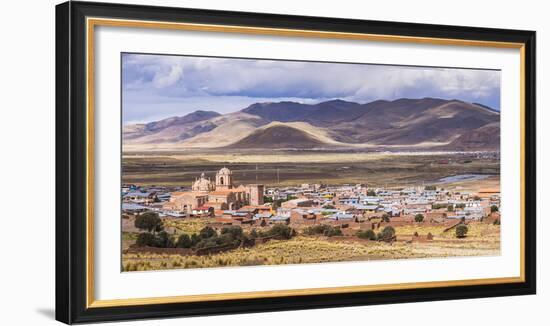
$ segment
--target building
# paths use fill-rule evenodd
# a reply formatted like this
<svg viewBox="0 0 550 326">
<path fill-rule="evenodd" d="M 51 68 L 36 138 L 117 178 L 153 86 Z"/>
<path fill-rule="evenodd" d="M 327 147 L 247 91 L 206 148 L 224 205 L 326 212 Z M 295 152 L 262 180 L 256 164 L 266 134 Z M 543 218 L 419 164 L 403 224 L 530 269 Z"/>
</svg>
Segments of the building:
<svg viewBox="0 0 550 326">
<path fill-rule="evenodd" d="M 264 203 L 264 186 L 261 184 L 251 184 L 246 186 L 247 189 L 247 193 L 249 194 L 249 204 L 254 206 L 263 205 Z"/>
<path fill-rule="evenodd" d="M 208 201 L 208 194 L 204 192 L 198 191 L 185 191 L 183 192 L 173 192 L 171 195 L 170 200 L 163 205 L 163 209 L 168 211 L 181 212 L 191 216 L 194 210 L 205 205 Z"/>
<path fill-rule="evenodd" d="M 123 202 L 128 203 L 132 203 L 145 204 L 145 205 L 153 203 L 157 201 L 158 201 L 158 199 L 155 192 L 147 192 L 133 191 L 135 192 L 130 192 L 123 196 Z"/>
<path fill-rule="evenodd" d="M 197 211 L 198 207 L 210 207 L 216 210 L 237 210 L 246 205 L 263 205 L 264 186 L 260 184 L 241 185 L 235 188 L 233 174 L 230 169 L 224 167 L 216 173 L 214 183 L 202 173 L 192 184 L 192 191 L 184 192 L 176 192 L 172 193 L 170 199 L 163 207 L 165 210 L 183 212 L 189 215 L 198 215 L 192 213 Z"/>
<path fill-rule="evenodd" d="M 215 180 L 216 184 L 215 185 L 215 189 L 218 190 L 224 190 L 231 189 L 233 186 L 233 180 L 232 171 L 229 169 L 225 167 L 221 168 L 216 175 Z"/>
<path fill-rule="evenodd" d="M 204 173 L 202 173 L 200 177 L 195 180 L 192 185 L 192 190 L 195 191 L 213 191 L 215 188 L 214 183 L 213 185 L 209 178 L 208 179 L 206 178 Z"/>
</svg>

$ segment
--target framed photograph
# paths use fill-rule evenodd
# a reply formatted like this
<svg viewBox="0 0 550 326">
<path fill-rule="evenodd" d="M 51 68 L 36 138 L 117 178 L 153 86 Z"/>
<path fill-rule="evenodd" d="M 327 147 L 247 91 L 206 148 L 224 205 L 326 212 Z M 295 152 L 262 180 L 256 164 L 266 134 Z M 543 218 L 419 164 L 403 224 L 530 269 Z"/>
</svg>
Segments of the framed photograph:
<svg viewBox="0 0 550 326">
<path fill-rule="evenodd" d="M 56 319 L 68 323 L 268 311 L 529 294 L 535 294 L 535 31 L 527 31 L 127 5 L 69 1 L 56 7 Z"/>
</svg>

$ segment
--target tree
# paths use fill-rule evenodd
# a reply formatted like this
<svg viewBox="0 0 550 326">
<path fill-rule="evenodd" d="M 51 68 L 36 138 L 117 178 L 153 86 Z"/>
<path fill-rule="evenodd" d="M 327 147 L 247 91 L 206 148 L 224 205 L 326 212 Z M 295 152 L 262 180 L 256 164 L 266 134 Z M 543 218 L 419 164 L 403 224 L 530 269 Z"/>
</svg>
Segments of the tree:
<svg viewBox="0 0 550 326">
<path fill-rule="evenodd" d="M 388 241 L 392 240 L 392 239 L 395 235 L 395 229 L 391 226 L 386 226 L 379 234 L 378 236 L 379 240 Z"/>
<path fill-rule="evenodd" d="M 217 235 L 216 231 L 211 227 L 209 226 L 205 226 L 207 227 L 202 228 L 199 233 L 200 238 L 205 239 L 210 238 Z"/>
<path fill-rule="evenodd" d="M 499 210 L 499 209 L 496 205 L 492 205 L 490 209 L 491 213 L 496 212 L 500 211 Z"/>
<path fill-rule="evenodd" d="M 173 248 L 174 246 L 174 242 L 172 238 L 166 231 L 160 231 L 156 237 L 155 242 L 156 246 L 160 248 Z"/>
<path fill-rule="evenodd" d="M 153 234 L 146 232 L 139 234 L 136 240 L 136 244 L 138 247 L 151 246 L 155 246 L 156 240 L 155 236 Z"/>
<path fill-rule="evenodd" d="M 158 232 L 163 229 L 162 225 L 162 221 L 159 217 L 158 213 L 154 212 L 146 212 L 137 216 L 134 223 L 135 227 L 141 230 L 145 230 L 149 232 Z"/>
<path fill-rule="evenodd" d="M 457 238 L 465 238 L 468 232 L 468 226 L 465 224 L 460 224 L 456 227 L 455 232 L 455 234 Z"/>
<path fill-rule="evenodd" d="M 367 192 L 367 196 L 376 196 L 376 192 L 373 190 L 368 190 Z"/>
<path fill-rule="evenodd" d="M 390 216 L 386 213 L 384 213 L 381 217 L 382 221 L 389 223 L 390 221 Z"/>
<path fill-rule="evenodd" d="M 189 235 L 184 233 L 179 236 L 177 241 L 176 243 L 176 247 L 179 248 L 190 248 L 193 244 L 193 243 L 190 236 Z"/>
<path fill-rule="evenodd" d="M 324 205 L 323 208 L 326 209 L 335 209 L 335 206 L 328 204 L 326 205 Z"/>
<path fill-rule="evenodd" d="M 371 229 L 367 229 L 369 230 L 361 230 L 357 232 L 357 237 L 361 238 L 362 239 L 372 240 L 376 240 L 376 236 L 375 232 Z"/>
<path fill-rule="evenodd" d="M 421 214 L 416 214 L 414 219 L 415 221 L 415 222 L 421 223 L 419 222 L 423 222 L 424 218 L 425 217 Z"/>
<path fill-rule="evenodd" d="M 436 190 L 436 186 L 432 185 L 426 185 L 424 189 L 428 191 L 432 191 Z"/>
<path fill-rule="evenodd" d="M 449 212 L 453 212 L 454 211 L 454 207 L 451 203 L 451 205 L 448 205 L 447 210 Z"/>
<path fill-rule="evenodd" d="M 201 237 L 195 233 L 194 232 L 191 236 L 192 247 L 193 246 L 194 246 L 201 241 Z"/>
</svg>

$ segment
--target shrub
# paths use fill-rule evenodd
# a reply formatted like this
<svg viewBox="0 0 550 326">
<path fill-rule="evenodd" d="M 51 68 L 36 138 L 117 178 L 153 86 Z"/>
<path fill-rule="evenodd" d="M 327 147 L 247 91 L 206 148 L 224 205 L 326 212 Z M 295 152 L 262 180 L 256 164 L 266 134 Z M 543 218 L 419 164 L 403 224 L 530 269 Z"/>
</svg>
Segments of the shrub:
<svg viewBox="0 0 550 326">
<path fill-rule="evenodd" d="M 389 223 L 390 221 L 390 216 L 386 213 L 384 213 L 381 218 L 383 221 Z"/>
<path fill-rule="evenodd" d="M 209 226 L 205 226 L 207 227 L 202 228 L 199 233 L 200 238 L 205 239 L 210 238 L 217 235 L 216 231 L 211 227 Z"/>
<path fill-rule="evenodd" d="M 229 226 L 221 229 L 221 235 L 227 234 L 231 236 L 234 239 L 238 239 L 242 238 L 243 234 L 243 229 L 239 226 Z"/>
<path fill-rule="evenodd" d="M 379 234 L 378 236 L 379 240 L 388 241 L 390 241 L 395 235 L 395 229 L 391 226 L 386 226 Z"/>
<path fill-rule="evenodd" d="M 436 190 L 436 186 L 432 185 L 429 185 L 425 186 L 424 190 L 431 191 L 432 191 Z"/>
<path fill-rule="evenodd" d="M 194 246 L 201 241 L 200 235 L 199 237 L 198 235 L 194 233 L 194 234 L 191 235 L 191 238 L 192 246 Z"/>
<path fill-rule="evenodd" d="M 305 234 L 310 235 L 324 234 L 330 227 L 329 225 L 323 224 L 318 224 L 320 225 L 316 225 L 306 228 L 304 231 Z"/>
<path fill-rule="evenodd" d="M 334 236 L 342 236 L 343 234 L 340 228 L 336 228 L 332 227 L 326 232 L 325 231 L 325 236 L 331 237 Z"/>
<path fill-rule="evenodd" d="M 139 234 L 136 240 L 136 244 L 138 247 L 151 246 L 155 246 L 156 242 L 156 239 L 154 235 L 150 233 L 146 232 Z"/>
<path fill-rule="evenodd" d="M 134 223 L 135 227 L 141 230 L 145 230 L 149 232 L 158 232 L 163 229 L 162 225 L 162 221 L 159 217 L 158 213 L 154 212 L 146 212 L 137 216 Z"/>
<path fill-rule="evenodd" d="M 324 205 L 323 208 L 326 209 L 335 209 L 335 206 L 328 204 L 326 205 Z"/>
<path fill-rule="evenodd" d="M 468 226 L 464 224 L 460 224 L 456 227 L 455 231 L 455 234 L 457 238 L 465 238 L 468 232 Z"/>
<path fill-rule="evenodd" d="M 324 224 L 320 224 L 320 225 L 311 226 L 304 231 L 305 234 L 312 235 L 319 235 L 321 234 L 329 237 L 334 236 L 338 236 L 342 235 L 342 233 L 341 229 L 332 227 L 332 226 Z"/>
<path fill-rule="evenodd" d="M 376 196 L 376 192 L 373 190 L 368 190 L 367 192 L 367 196 L 372 196 L 370 197 L 375 196 Z"/>
<path fill-rule="evenodd" d="M 499 210 L 499 209 L 496 205 L 492 205 L 490 209 L 491 213 L 496 212 L 500 211 Z"/>
<path fill-rule="evenodd" d="M 500 219 L 495 219 L 493 223 L 493 225 L 500 225 L 501 224 Z"/>
<path fill-rule="evenodd" d="M 454 207 L 451 203 L 451 205 L 448 205 L 447 210 L 449 212 L 453 212 L 454 211 Z"/>
<path fill-rule="evenodd" d="M 175 245 L 173 240 L 166 231 L 162 231 L 160 232 L 159 232 L 155 240 L 156 247 L 163 248 L 173 248 Z"/>
<path fill-rule="evenodd" d="M 425 217 L 421 214 L 416 214 L 414 219 L 416 223 L 417 222 L 423 222 L 424 218 Z"/>
<path fill-rule="evenodd" d="M 271 236 L 278 239 L 290 239 L 294 234 L 293 229 L 286 225 L 282 224 L 275 224 L 271 229 L 266 232 L 266 236 Z"/>
<path fill-rule="evenodd" d="M 190 248 L 193 244 L 193 243 L 190 236 L 189 235 L 184 233 L 179 236 L 177 241 L 176 243 L 176 247 L 181 248 Z"/>
<path fill-rule="evenodd" d="M 433 240 L 433 236 L 431 232 L 430 231 L 427 235 L 427 240 Z"/>
<path fill-rule="evenodd" d="M 375 233 L 373 230 L 369 229 L 370 230 L 361 230 L 357 232 L 357 237 L 362 238 L 360 239 L 375 240 L 377 238 Z"/>
</svg>

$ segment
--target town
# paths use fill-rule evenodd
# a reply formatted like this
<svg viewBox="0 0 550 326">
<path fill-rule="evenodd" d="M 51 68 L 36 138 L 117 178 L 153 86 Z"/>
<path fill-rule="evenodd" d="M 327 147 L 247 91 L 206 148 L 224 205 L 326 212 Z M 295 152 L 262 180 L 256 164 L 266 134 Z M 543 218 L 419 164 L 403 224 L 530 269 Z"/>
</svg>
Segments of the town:
<svg viewBox="0 0 550 326">
<path fill-rule="evenodd" d="M 450 187 L 445 183 L 400 188 L 394 187 L 389 188 L 371 187 L 366 184 L 343 185 L 315 184 L 301 184 L 293 187 L 265 186 L 261 184 L 238 184 L 231 169 L 223 167 L 210 177 L 203 173 L 189 186 L 141 186 L 126 183 L 122 187 L 122 209 L 123 231 L 128 241 L 123 255 L 143 255 L 149 253 L 166 255 L 193 256 L 210 256 L 245 247 L 260 245 L 270 240 L 282 241 L 297 237 L 357 244 L 376 243 L 390 247 L 409 246 L 417 243 L 443 247 L 467 237 L 470 228 L 484 228 L 478 236 L 482 237 L 491 230 L 491 234 L 499 233 L 500 219 L 500 187 L 482 188 L 472 191 L 455 185 Z M 140 216 L 154 216 L 157 220 L 157 231 L 162 230 L 162 246 L 148 231 L 154 232 L 154 227 L 139 227 Z M 475 180 L 479 175 L 461 175 L 449 180 Z M 233 234 L 236 230 L 238 235 L 224 242 L 216 235 Z M 200 241 L 205 235 L 217 237 L 217 241 Z M 178 268 L 177 264 L 161 268 Z M 442 255 L 452 256 L 453 252 L 446 252 Z M 281 229 L 287 236 L 280 236 Z"/>
</svg>

